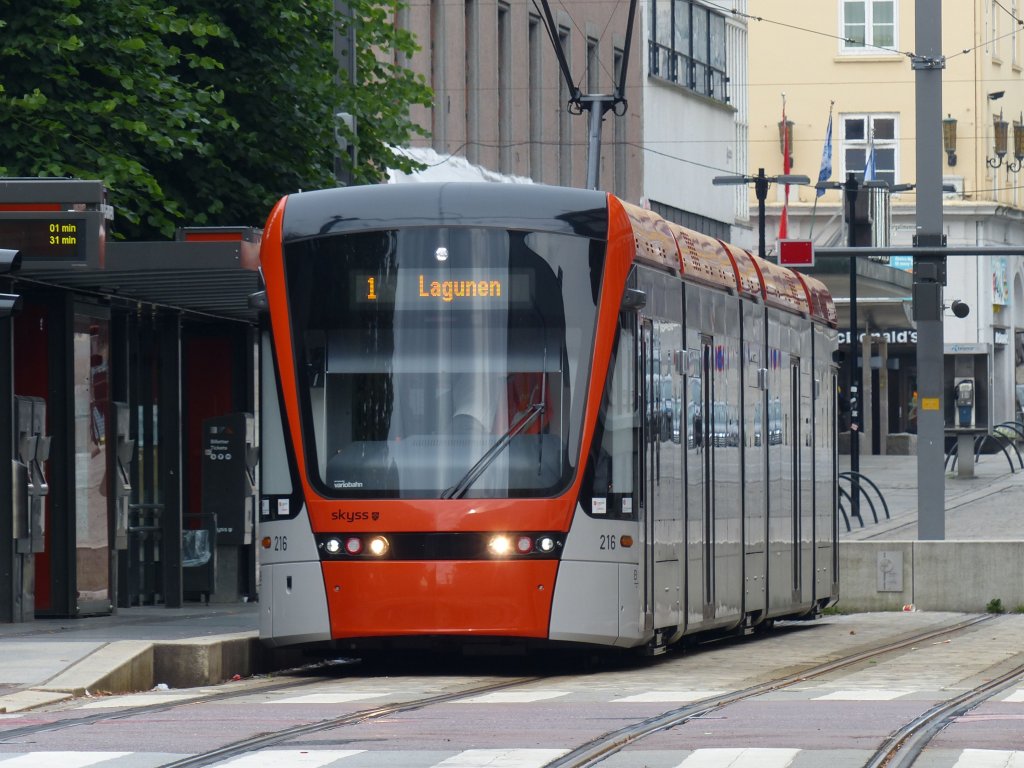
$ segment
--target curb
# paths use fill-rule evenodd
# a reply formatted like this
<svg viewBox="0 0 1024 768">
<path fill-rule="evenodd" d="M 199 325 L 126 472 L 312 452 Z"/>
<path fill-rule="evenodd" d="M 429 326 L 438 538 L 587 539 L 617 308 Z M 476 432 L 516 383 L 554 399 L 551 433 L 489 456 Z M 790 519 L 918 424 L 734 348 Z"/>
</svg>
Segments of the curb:
<svg viewBox="0 0 1024 768">
<path fill-rule="evenodd" d="M 172 688 L 187 688 L 220 683 L 235 677 L 245 677 L 282 668 L 275 663 L 275 656 L 260 643 L 257 631 L 171 641 L 117 641 L 106 644 L 41 685 L 37 685 L 0 697 L 0 713 L 15 713 L 97 692 L 119 694 L 147 691 L 162 683 Z"/>
</svg>

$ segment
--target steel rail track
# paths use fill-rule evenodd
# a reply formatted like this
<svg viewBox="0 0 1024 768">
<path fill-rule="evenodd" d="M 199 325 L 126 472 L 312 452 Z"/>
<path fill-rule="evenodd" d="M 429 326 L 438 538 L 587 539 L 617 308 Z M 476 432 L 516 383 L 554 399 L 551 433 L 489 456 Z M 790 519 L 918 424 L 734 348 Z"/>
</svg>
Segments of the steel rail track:
<svg viewBox="0 0 1024 768">
<path fill-rule="evenodd" d="M 962 631 L 993 618 L 993 615 L 981 615 L 951 626 L 922 633 L 803 670 L 799 672 L 732 692 L 694 702 L 603 735 L 548 763 L 546 768 L 590 768 L 635 742 L 651 734 L 706 715 L 720 708 L 799 683 L 933 638 Z"/>
<path fill-rule="evenodd" d="M 579 747 L 548 764 L 548 768 L 582 768 L 595 765 L 607 757 L 650 734 L 707 714 L 722 707 L 813 678 L 940 636 L 956 633 L 992 619 L 993 615 L 981 615 L 949 626 L 920 633 L 737 691 L 700 700 L 605 734 Z M 365 709 L 339 716 L 261 734 L 164 764 L 161 768 L 200 768 L 302 736 L 368 721 L 531 683 L 545 678 L 531 675 L 474 686 L 463 690 Z M 0 731 L 0 743 L 8 743 L 25 736 L 177 709 L 193 705 L 228 700 L 244 696 L 317 684 L 322 681 L 292 680 L 286 682 L 259 686 L 110 712 L 100 712 L 90 715 Z"/>
<path fill-rule="evenodd" d="M 1012 685 L 1024 679 L 1024 665 L 1021 665 L 960 695 L 940 703 L 907 723 L 891 735 L 866 764 L 864 768 L 902 768 L 912 766 L 934 737 L 957 717 L 985 702 Z"/>
<path fill-rule="evenodd" d="M 62 730 L 67 728 L 90 725 L 94 723 L 130 718 L 138 715 L 160 713 L 200 703 L 219 702 L 266 692 L 280 691 L 317 684 L 321 680 L 290 680 L 282 682 L 274 682 L 274 677 L 284 675 L 295 675 L 319 666 L 329 666 L 334 665 L 330 663 L 326 665 L 316 665 L 277 672 L 265 682 L 254 683 L 250 680 L 246 682 L 247 687 L 201 695 L 183 696 L 178 701 L 170 701 L 112 711 L 102 711 L 83 716 L 66 718 L 47 723 L 41 723 L 4 730 L 0 730 L 0 745 L 25 736 Z M 122 694 L 127 697 L 133 694 Z"/>
<path fill-rule="evenodd" d="M 486 684 L 461 691 L 427 697 L 403 703 L 397 703 L 360 711 L 341 716 L 263 734 L 229 744 L 219 748 L 164 764 L 160 768 L 198 768 L 215 764 L 265 747 L 272 746 L 296 737 L 375 719 L 399 713 L 412 711 L 436 704 L 447 703 L 536 681 L 542 678 L 531 677 Z"/>
</svg>

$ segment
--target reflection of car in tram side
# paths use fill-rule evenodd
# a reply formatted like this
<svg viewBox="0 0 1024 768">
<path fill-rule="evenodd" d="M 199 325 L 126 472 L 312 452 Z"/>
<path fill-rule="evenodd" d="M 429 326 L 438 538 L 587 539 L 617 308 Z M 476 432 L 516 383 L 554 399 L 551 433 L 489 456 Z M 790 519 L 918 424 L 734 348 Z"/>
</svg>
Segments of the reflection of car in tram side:
<svg viewBox="0 0 1024 768">
<path fill-rule="evenodd" d="M 260 253 L 269 319 L 262 329 L 260 562 L 261 638 L 270 645 L 319 647 L 352 651 L 479 645 L 605 647 L 658 653 L 694 634 L 766 626 L 777 618 L 814 615 L 837 599 L 834 451 L 821 440 L 799 441 L 793 452 L 768 452 L 741 403 L 759 413 L 760 401 L 775 403 L 768 432 L 789 420 L 817 431 L 835 390 L 823 385 L 814 409 L 795 415 L 803 400 L 780 398 L 756 363 L 772 355 L 799 380 L 832 377 L 836 308 L 821 284 L 601 192 L 541 186 L 455 183 L 353 187 L 290 195 L 278 203 L 268 221 Z M 807 485 L 800 493 L 778 494 L 771 485 L 784 475 Z M 809 471 L 776 472 L 778 462 L 798 462 Z"/>
<path fill-rule="evenodd" d="M 777 445 L 783 443 L 782 420 L 782 404 L 779 398 L 769 400 L 768 408 L 769 420 L 768 425 L 769 445 Z"/>
</svg>

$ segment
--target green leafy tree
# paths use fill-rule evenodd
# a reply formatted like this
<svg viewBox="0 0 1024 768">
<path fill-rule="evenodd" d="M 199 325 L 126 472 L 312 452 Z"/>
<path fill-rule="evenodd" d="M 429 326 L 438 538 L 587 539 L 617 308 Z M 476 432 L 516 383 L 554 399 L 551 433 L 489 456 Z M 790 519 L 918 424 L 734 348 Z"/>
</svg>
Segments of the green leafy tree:
<svg viewBox="0 0 1024 768">
<path fill-rule="evenodd" d="M 119 235 L 133 239 L 171 235 L 177 225 L 261 225 L 275 199 L 291 191 L 333 185 L 337 147 L 335 114 L 341 110 L 357 116 L 359 163 L 352 173 L 354 182 L 378 181 L 387 167 L 410 169 L 410 162 L 390 150 L 421 131 L 408 119 L 408 104 L 429 103 L 431 94 L 421 76 L 389 63 L 415 50 L 415 40 L 390 24 L 395 3 L 358 0 L 350 3 L 357 32 L 358 79 L 354 87 L 339 75 L 332 51 L 332 30 L 338 21 L 331 0 L 252 0 L 244 4 L 219 0 L 184 0 L 174 7 L 150 0 L 113 0 L 84 4 L 77 0 L 0 1 L 0 174 L 14 176 L 67 176 L 102 179 L 111 191 Z"/>
</svg>

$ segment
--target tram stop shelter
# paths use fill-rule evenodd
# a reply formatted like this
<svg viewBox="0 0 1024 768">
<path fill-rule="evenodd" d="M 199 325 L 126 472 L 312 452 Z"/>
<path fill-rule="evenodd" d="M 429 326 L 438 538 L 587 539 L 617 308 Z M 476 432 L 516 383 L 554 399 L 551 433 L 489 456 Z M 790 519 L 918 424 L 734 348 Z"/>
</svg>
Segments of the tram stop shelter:
<svg viewBox="0 0 1024 768">
<path fill-rule="evenodd" d="M 105 614 L 133 605 L 179 606 L 188 599 L 236 600 L 256 594 L 252 526 L 244 543 L 237 533 L 247 527 L 226 518 L 254 515 L 256 429 L 245 435 L 247 487 L 221 510 L 203 495 L 203 427 L 211 419 L 254 414 L 257 367 L 256 315 L 247 298 L 259 289 L 258 254 L 261 230 L 250 228 L 181 228 L 172 242 L 118 242 L 107 238 L 114 212 L 101 182 L 69 179 L 0 179 L 0 248 L 20 251 L 20 267 L 0 276 L 0 292 L 20 296 L 20 308 L 0 317 L 0 355 L 9 362 L 0 372 L 0 424 L 0 499 L 12 499 L 10 514 L 0 513 L 0 622 Z M 191 594 L 183 542 L 194 545 L 202 528 L 208 530 L 205 564 L 220 553 L 223 566 L 212 581 Z M 215 546 L 216 533 L 230 528 Z"/>
</svg>

